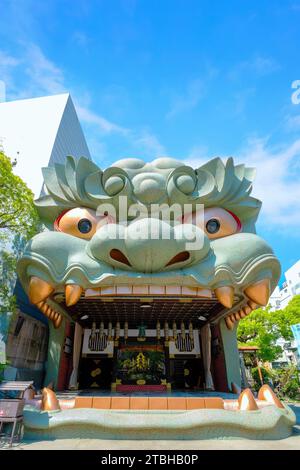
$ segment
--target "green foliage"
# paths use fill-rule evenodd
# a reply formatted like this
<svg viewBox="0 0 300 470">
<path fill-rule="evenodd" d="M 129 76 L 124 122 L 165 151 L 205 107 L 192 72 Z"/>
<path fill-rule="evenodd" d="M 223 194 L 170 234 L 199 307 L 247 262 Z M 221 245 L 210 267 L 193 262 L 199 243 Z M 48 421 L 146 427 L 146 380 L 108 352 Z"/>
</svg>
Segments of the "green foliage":
<svg viewBox="0 0 300 470">
<path fill-rule="evenodd" d="M 279 397 L 284 399 L 288 398 L 298 400 L 300 400 L 300 388 L 299 373 L 297 369 L 296 365 L 291 365 L 281 369 L 273 369 L 272 374 L 273 372 L 273 377 L 272 377 L 274 385 L 275 390 Z"/>
<path fill-rule="evenodd" d="M 4 231 L 22 235 L 27 239 L 34 235 L 37 230 L 39 221 L 37 213 L 33 203 L 33 194 L 22 179 L 13 173 L 13 167 L 17 164 L 11 161 L 3 152 L 0 152 L 0 228 L 3 237 L 3 231 Z"/>
<path fill-rule="evenodd" d="M 292 365 L 287 366 L 280 369 L 273 369 L 265 367 L 261 367 L 260 369 L 263 379 L 263 383 L 269 384 L 274 390 L 276 394 L 279 398 L 284 400 L 288 399 L 299 400 L 300 398 L 300 387 L 299 374 L 296 365 L 292 364 Z M 251 373 L 254 380 L 254 387 L 257 392 L 261 386 L 260 375 L 259 377 L 258 367 L 251 368 Z"/>
<path fill-rule="evenodd" d="M 254 345 L 260 348 L 256 355 L 263 361 L 268 361 L 272 362 L 280 356 L 282 352 L 282 348 L 274 343 L 280 338 L 288 340 L 294 338 L 291 329 L 291 325 L 300 323 L 300 296 L 298 295 L 293 297 L 289 303 L 283 310 L 271 311 L 270 306 L 264 309 L 260 308 L 256 310 L 239 322 L 237 337 L 240 344 L 247 345 Z"/>
<path fill-rule="evenodd" d="M 300 323 L 300 295 L 295 295 L 284 309 L 273 312 L 274 321 L 278 328 L 282 337 L 287 340 L 293 339 L 293 335 L 291 330 L 291 326 L 295 324 Z"/>
<path fill-rule="evenodd" d="M 0 151 L 0 262 L 0 314 L 3 313 L 13 312 L 15 308 L 15 297 L 12 295 L 16 279 L 16 267 L 17 261 L 24 248 L 26 241 L 34 235 L 39 229 L 39 219 L 33 203 L 33 194 L 20 177 L 14 175 L 13 169 L 16 164 Z"/>
<path fill-rule="evenodd" d="M 272 373 L 272 369 L 264 367 L 260 367 L 260 371 L 263 379 L 263 383 L 266 384 L 272 384 L 272 378 L 273 374 Z M 256 391 L 258 391 L 262 385 L 259 374 L 258 367 L 253 367 L 251 370 L 251 374 L 254 380 L 254 387 Z"/>
<path fill-rule="evenodd" d="M 7 365 L 7 364 L 0 363 L 0 382 L 3 381 L 3 374 L 5 369 Z"/>
<path fill-rule="evenodd" d="M 274 312 L 271 312 L 269 308 L 264 309 L 260 308 L 253 312 L 239 323 L 237 334 L 237 337 L 240 344 L 247 345 L 254 345 L 260 347 L 256 354 L 259 359 L 263 361 L 274 361 L 282 352 L 281 347 L 275 344 L 281 335 L 280 330 L 275 326 L 274 328 Z"/>
</svg>

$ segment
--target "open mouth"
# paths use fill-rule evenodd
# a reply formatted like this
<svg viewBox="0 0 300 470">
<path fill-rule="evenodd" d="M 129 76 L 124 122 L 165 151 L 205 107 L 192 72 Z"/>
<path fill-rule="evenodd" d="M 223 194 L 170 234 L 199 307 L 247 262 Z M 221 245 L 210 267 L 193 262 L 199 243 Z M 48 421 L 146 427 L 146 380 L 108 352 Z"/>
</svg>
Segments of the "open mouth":
<svg viewBox="0 0 300 470">
<path fill-rule="evenodd" d="M 264 279 L 245 288 L 243 297 L 235 292 L 233 286 L 221 286 L 213 290 L 207 287 L 183 286 L 177 285 L 129 284 L 122 284 L 106 285 L 84 289 L 80 286 L 75 284 L 67 284 L 62 288 L 54 288 L 47 282 L 33 275 L 30 280 L 29 287 L 29 298 L 53 323 L 55 329 L 60 326 L 62 319 L 58 306 L 62 307 L 74 320 L 79 321 L 83 318 L 91 320 L 101 318 L 105 321 L 114 318 L 118 321 L 128 321 L 134 323 L 137 309 L 142 320 L 145 318 L 153 327 L 159 321 L 168 321 L 175 318 L 179 321 L 199 321 L 199 318 L 213 320 L 217 317 L 224 316 L 227 327 L 232 330 L 235 323 L 248 315 L 259 306 L 268 304 L 270 285 L 269 279 Z M 141 306 L 147 304 L 147 314 L 141 316 L 142 310 Z"/>
</svg>

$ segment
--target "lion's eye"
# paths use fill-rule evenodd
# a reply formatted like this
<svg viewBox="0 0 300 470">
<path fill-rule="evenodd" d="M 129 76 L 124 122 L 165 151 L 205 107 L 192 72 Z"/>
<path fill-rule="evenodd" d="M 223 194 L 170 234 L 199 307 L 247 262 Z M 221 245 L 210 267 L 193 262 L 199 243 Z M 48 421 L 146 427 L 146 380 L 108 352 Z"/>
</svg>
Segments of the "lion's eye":
<svg viewBox="0 0 300 470">
<path fill-rule="evenodd" d="M 85 219 L 80 219 L 78 223 L 78 228 L 81 233 L 85 234 L 89 233 L 92 229 L 92 223 L 89 219 L 83 218 Z"/>
<path fill-rule="evenodd" d="M 97 215 L 95 210 L 84 208 L 75 208 L 63 213 L 57 218 L 54 224 L 54 229 L 68 234 L 80 238 L 90 240 L 95 233 L 97 229 L 108 223 L 112 223 L 114 220 L 111 216 L 107 214 L 101 215 Z"/>
<path fill-rule="evenodd" d="M 239 219 L 234 214 L 229 211 L 222 208 L 212 207 L 213 208 L 208 208 L 203 211 L 196 212 L 188 215 L 184 217 L 184 223 L 191 223 L 196 225 L 203 229 L 209 239 L 214 239 L 219 238 L 231 235 L 236 233 L 240 231 L 241 227 L 241 223 Z"/>
<path fill-rule="evenodd" d="M 208 221 L 206 224 L 206 230 L 209 234 L 213 234 L 217 233 L 220 229 L 220 221 L 217 219 L 213 218 L 209 220 Z"/>
</svg>

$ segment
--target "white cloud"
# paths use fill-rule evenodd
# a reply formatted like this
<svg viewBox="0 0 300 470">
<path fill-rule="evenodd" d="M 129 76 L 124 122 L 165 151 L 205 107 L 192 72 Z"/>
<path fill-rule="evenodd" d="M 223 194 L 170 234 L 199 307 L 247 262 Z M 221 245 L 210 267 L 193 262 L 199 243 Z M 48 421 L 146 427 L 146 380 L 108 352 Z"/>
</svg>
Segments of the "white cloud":
<svg viewBox="0 0 300 470">
<path fill-rule="evenodd" d="M 233 109 L 233 114 L 238 115 L 243 118 L 248 102 L 252 99 L 256 92 L 256 90 L 253 86 L 252 88 L 248 88 L 235 93 L 233 97 L 234 103 L 232 107 Z"/>
<path fill-rule="evenodd" d="M 134 141 L 134 145 L 147 156 L 154 158 L 161 156 L 166 155 L 166 151 L 163 145 L 159 141 L 157 137 L 148 130 L 142 130 L 136 137 Z"/>
<path fill-rule="evenodd" d="M 77 104 L 76 107 L 78 114 L 79 119 L 83 122 L 85 122 L 88 124 L 94 125 L 100 130 L 105 133 L 110 133 L 114 132 L 119 134 L 123 136 L 127 136 L 129 134 L 129 130 L 114 123 L 99 115 L 88 108 Z"/>
<path fill-rule="evenodd" d="M 205 163 L 206 160 L 207 162 L 208 147 L 201 145 L 195 145 L 197 146 L 193 146 L 186 159 L 185 160 L 190 163 L 188 164 L 196 168 L 200 165 Z"/>
<path fill-rule="evenodd" d="M 258 76 L 265 76 L 276 71 L 280 68 L 279 64 L 273 59 L 268 57 L 257 56 L 251 59 L 245 60 L 240 62 L 232 68 L 228 74 L 228 78 L 234 80 L 238 79 L 242 76 L 248 75 L 249 73 Z"/>
<path fill-rule="evenodd" d="M 265 139 L 249 139 L 241 150 L 235 153 L 238 156 L 234 158 L 236 163 L 243 163 L 251 167 L 255 167 L 257 170 L 256 180 L 254 182 L 253 196 L 263 201 L 262 211 L 259 220 L 264 228 L 276 231 L 295 230 L 299 233 L 300 227 L 300 174 L 299 170 L 300 164 L 300 139 L 295 140 L 293 143 L 277 148 L 270 146 L 267 138 Z M 195 157 L 188 159 L 187 163 L 195 167 L 199 166 L 210 158 L 201 156 L 199 158 Z"/>
<path fill-rule="evenodd" d="M 10 55 L 9 55 L 3 51 L 0 51 L 0 70 L 1 70 L 8 67 L 13 67 L 17 66 L 20 62 L 19 60 L 14 57 Z"/>
<path fill-rule="evenodd" d="M 75 102 L 78 115 L 80 121 L 88 126 L 90 139 L 94 148 L 106 149 L 103 139 L 105 135 L 115 134 L 124 139 L 134 148 L 138 148 L 140 152 L 144 152 L 148 156 L 154 156 L 165 153 L 165 149 L 154 134 L 150 130 L 144 129 L 140 130 L 130 129 L 115 123 L 91 109 L 91 99 L 89 94 L 85 91 L 79 91 L 74 87 L 69 88 L 66 84 L 65 75 L 63 69 L 59 67 L 47 57 L 38 45 L 31 43 L 23 43 L 23 49 L 22 58 L 7 55 L 2 51 L 0 51 L 0 77 L 7 85 L 8 90 L 13 99 L 30 98 L 37 96 L 49 95 L 70 91 Z M 20 70 L 23 76 L 22 87 L 14 85 L 12 86 L 14 76 L 17 76 Z M 7 76 L 11 77 L 9 83 L 7 81 Z"/>
<path fill-rule="evenodd" d="M 5 91 L 4 93 L 5 88 L 9 86 L 13 88 L 14 84 L 13 75 L 16 68 L 20 63 L 21 61 L 15 57 L 6 53 L 5 51 L 1 50 L 0 51 L 0 80 L 2 83 L 1 87 L 2 89 L 2 99 L 5 95 Z"/>
<path fill-rule="evenodd" d="M 27 65 L 26 72 L 32 85 L 42 92 L 53 94 L 61 93 L 66 90 L 64 83 L 64 75 L 63 71 L 47 58 L 39 47 L 34 44 L 25 45 L 25 56 Z"/>
<path fill-rule="evenodd" d="M 289 131 L 299 131 L 300 129 L 300 114 L 296 115 L 291 116 L 291 115 L 286 116 L 285 121 L 285 128 Z"/>
<path fill-rule="evenodd" d="M 178 95 L 173 98 L 170 110 L 168 112 L 166 115 L 166 118 L 169 119 L 183 112 L 188 111 L 195 108 L 203 97 L 204 95 L 204 83 L 201 79 L 197 79 L 189 82 L 185 91 L 182 95 Z"/>
<path fill-rule="evenodd" d="M 16 67 L 19 65 L 25 65 L 25 71 L 27 79 L 22 88 L 15 93 L 13 97 L 16 99 L 21 98 L 38 96 L 50 94 L 56 94 L 68 91 L 65 81 L 64 71 L 46 57 L 40 47 L 35 44 L 24 44 L 24 53 L 22 61 L 15 57 L 9 56 L 0 51 L 0 60 L 3 59 L 1 63 L 0 70 L 3 69 L 3 74 L 9 67 Z M 118 133 L 124 136 L 128 134 L 128 130 L 110 121 L 93 111 L 85 104 L 87 100 L 85 95 L 76 97 L 76 90 L 74 93 L 76 104 L 76 108 L 81 121 L 95 126 L 104 133 Z"/>
</svg>

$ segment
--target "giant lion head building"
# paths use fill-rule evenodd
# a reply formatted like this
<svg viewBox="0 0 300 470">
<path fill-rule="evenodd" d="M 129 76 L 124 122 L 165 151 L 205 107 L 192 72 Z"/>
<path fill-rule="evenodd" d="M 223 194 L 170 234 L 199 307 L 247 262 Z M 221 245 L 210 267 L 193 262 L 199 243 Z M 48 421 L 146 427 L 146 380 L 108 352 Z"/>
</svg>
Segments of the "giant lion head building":
<svg viewBox="0 0 300 470">
<path fill-rule="evenodd" d="M 229 158 L 225 163 L 218 157 L 195 169 L 171 158 L 160 158 L 149 163 L 133 158 L 120 160 L 104 171 L 88 159 L 67 157 L 65 163 L 43 169 L 44 185 L 43 194 L 35 203 L 45 229 L 29 242 L 18 265 L 19 278 L 32 303 L 48 318 L 50 327 L 47 376 L 44 383 L 53 382 L 55 391 L 68 388 L 74 390 L 75 397 L 62 399 L 52 390 L 44 389 L 41 403 L 34 399 L 26 414 L 26 426 L 29 434 L 67 435 L 70 423 L 86 436 L 127 438 L 129 430 L 133 438 L 158 438 L 169 435 L 174 438 L 224 437 L 241 435 L 247 437 L 284 437 L 290 433 L 294 418 L 290 409 L 281 404 L 269 387 L 264 384 L 256 399 L 249 389 L 241 391 L 241 378 L 236 336 L 237 323 L 258 307 L 265 306 L 280 277 L 280 265 L 270 246 L 256 233 L 255 226 L 262 202 L 250 196 L 255 171 Z M 52 416 L 45 427 L 44 414 Z M 240 393 L 239 397 L 226 394 L 231 392 Z"/>
</svg>

